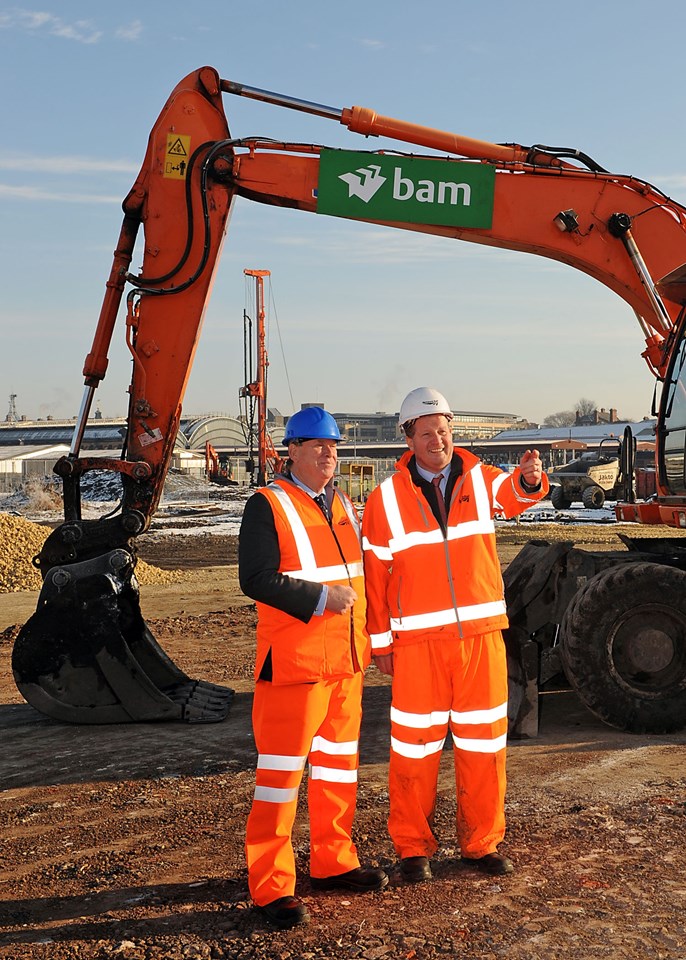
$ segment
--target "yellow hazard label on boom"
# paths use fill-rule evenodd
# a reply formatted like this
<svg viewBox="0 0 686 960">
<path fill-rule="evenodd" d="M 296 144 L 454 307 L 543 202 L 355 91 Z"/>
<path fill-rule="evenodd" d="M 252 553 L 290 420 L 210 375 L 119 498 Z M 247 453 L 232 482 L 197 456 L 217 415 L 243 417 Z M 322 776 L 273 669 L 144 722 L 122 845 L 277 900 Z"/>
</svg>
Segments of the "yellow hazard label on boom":
<svg viewBox="0 0 686 960">
<path fill-rule="evenodd" d="M 187 135 L 182 135 L 174 133 L 168 133 L 167 138 L 163 176 L 166 178 L 185 180 L 187 171 L 191 137 Z"/>
</svg>

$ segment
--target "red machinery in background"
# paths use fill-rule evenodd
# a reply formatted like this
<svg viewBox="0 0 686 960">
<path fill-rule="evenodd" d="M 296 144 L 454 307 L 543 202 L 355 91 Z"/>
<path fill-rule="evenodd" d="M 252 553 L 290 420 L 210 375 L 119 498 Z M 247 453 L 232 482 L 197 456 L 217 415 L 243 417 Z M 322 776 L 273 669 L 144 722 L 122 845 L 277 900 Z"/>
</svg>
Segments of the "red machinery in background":
<svg viewBox="0 0 686 960">
<path fill-rule="evenodd" d="M 280 473 L 285 461 L 277 452 L 267 428 L 267 378 L 269 363 L 266 347 L 264 278 L 271 276 L 270 271 L 245 269 L 244 274 L 255 279 L 255 320 L 257 328 L 254 332 L 253 321 L 248 312 L 244 310 L 244 369 L 249 382 L 240 389 L 239 396 L 246 401 L 242 417 L 249 451 L 246 468 L 251 477 L 251 485 L 264 486 L 268 481 L 268 473 Z M 255 461 L 255 446 L 257 450 L 257 465 Z"/>
</svg>

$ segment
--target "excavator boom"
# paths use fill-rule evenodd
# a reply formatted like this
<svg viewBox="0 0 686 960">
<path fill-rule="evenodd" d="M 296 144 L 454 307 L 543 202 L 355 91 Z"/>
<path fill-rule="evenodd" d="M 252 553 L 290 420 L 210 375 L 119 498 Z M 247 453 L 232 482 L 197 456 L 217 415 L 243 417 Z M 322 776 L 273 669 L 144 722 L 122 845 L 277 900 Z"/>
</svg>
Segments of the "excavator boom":
<svg viewBox="0 0 686 960">
<path fill-rule="evenodd" d="M 149 527 L 161 495 L 179 425 L 183 399 L 235 196 L 259 202 L 530 253 L 567 264 L 597 279 L 628 303 L 638 322 L 645 344 L 642 354 L 655 377 L 666 382 L 656 447 L 657 499 L 649 505 L 629 504 L 630 519 L 686 526 L 685 418 L 675 393 L 684 364 L 683 306 L 686 301 L 686 210 L 646 181 L 608 172 L 579 150 L 539 145 L 495 144 L 382 116 L 365 107 L 333 108 L 221 79 L 212 67 L 202 67 L 176 85 L 152 129 L 141 171 L 123 204 L 124 218 L 93 342 L 84 365 L 85 390 L 70 451 L 54 468 L 63 480 L 65 521 L 50 535 L 36 561 L 45 579 L 37 611 L 19 634 L 13 660 L 17 685 L 28 701 L 47 714 L 71 722 L 120 722 L 126 719 L 220 719 L 226 715 L 232 691 L 188 679 L 161 652 L 140 614 L 135 569 L 135 538 Z M 224 110 L 222 93 L 248 97 L 332 120 L 365 137 L 383 137 L 412 146 L 410 154 L 393 145 L 374 151 L 331 149 L 318 144 L 278 143 L 265 138 L 231 138 Z M 121 456 L 101 460 L 81 456 L 81 445 L 95 390 L 106 374 L 109 349 L 125 292 L 125 339 L 133 361 L 126 435 Z M 80 480 L 86 471 L 111 470 L 121 475 L 123 494 L 118 514 L 95 522 L 81 518 Z M 136 276 L 130 268 L 141 226 L 143 230 L 142 267 Z"/>
</svg>

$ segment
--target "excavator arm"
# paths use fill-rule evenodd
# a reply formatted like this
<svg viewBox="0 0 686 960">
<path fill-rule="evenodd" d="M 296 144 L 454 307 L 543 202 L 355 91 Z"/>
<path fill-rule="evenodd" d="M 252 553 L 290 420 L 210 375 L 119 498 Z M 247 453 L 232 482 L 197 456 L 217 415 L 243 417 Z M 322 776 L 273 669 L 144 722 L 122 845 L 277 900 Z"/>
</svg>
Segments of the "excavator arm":
<svg viewBox="0 0 686 960">
<path fill-rule="evenodd" d="M 647 360 L 658 376 L 664 374 L 666 359 L 660 346 L 682 311 L 686 267 L 686 210 L 653 186 L 634 177 L 609 173 L 578 149 L 489 143 L 381 116 L 363 107 L 338 110 L 221 80 L 222 90 L 334 119 L 364 136 L 384 136 L 449 154 L 429 157 L 391 152 L 334 151 L 308 144 L 275 144 L 257 139 L 236 143 L 232 180 L 239 195 L 259 201 L 535 254 L 563 262 L 599 280 L 632 305 L 645 331 Z M 370 188 L 372 179 L 381 184 L 370 198 Z"/>
<path fill-rule="evenodd" d="M 183 79 L 173 90 L 151 132 L 142 170 L 123 204 L 124 218 L 91 350 L 84 364 L 85 389 L 70 451 L 54 468 L 63 480 L 65 521 L 50 536 L 36 561 L 45 579 L 37 610 L 18 636 L 13 658 L 15 677 L 24 698 L 49 715 L 72 722 L 119 722 L 146 719 L 223 719 L 233 692 L 185 677 L 159 648 L 140 615 L 135 569 L 135 538 L 148 528 L 162 493 L 179 424 L 183 400 L 234 197 L 532 253 L 565 263 L 603 282 L 633 308 L 645 341 L 644 358 L 658 379 L 667 375 L 675 330 L 686 301 L 686 210 L 646 182 L 607 172 L 579 151 L 534 145 L 493 144 L 381 116 L 363 107 L 336 109 L 222 80 L 214 69 L 205 66 Z M 231 139 L 223 107 L 223 93 L 249 97 L 331 119 L 366 137 L 384 136 L 412 146 L 414 152 L 336 150 L 313 144 L 277 143 L 261 138 Z M 109 349 L 123 298 L 125 302 L 125 335 L 132 362 L 127 430 L 121 457 L 102 459 L 81 457 L 81 444 L 96 388 L 106 374 Z M 86 471 L 111 470 L 121 474 L 123 495 L 117 515 L 94 521 L 81 519 L 80 481 Z M 142 225 L 142 267 L 136 276 L 129 271 Z"/>
<path fill-rule="evenodd" d="M 63 479 L 65 522 L 52 532 L 35 561 L 44 578 L 36 612 L 21 629 L 13 650 L 13 671 L 18 688 L 28 702 L 56 720 L 77 723 L 112 723 L 166 720 L 209 722 L 225 719 L 234 691 L 188 677 L 163 653 L 140 613 L 134 538 L 146 530 L 159 502 L 178 430 L 182 400 L 194 357 L 234 194 L 221 181 L 221 163 L 214 159 L 228 135 L 216 71 L 206 67 L 187 77 L 174 89 L 153 128 L 141 172 L 123 204 L 124 218 L 91 350 L 84 364 L 85 389 L 69 454 L 56 463 L 55 470 Z M 126 436 L 120 458 L 82 458 L 80 449 L 95 390 L 105 376 L 115 323 L 127 286 L 125 336 L 133 362 Z M 82 520 L 80 486 L 83 475 L 90 471 L 114 471 L 121 475 L 123 494 L 117 515 L 95 520 Z M 128 273 L 141 225 L 144 236 L 142 270 L 137 277 Z"/>
</svg>

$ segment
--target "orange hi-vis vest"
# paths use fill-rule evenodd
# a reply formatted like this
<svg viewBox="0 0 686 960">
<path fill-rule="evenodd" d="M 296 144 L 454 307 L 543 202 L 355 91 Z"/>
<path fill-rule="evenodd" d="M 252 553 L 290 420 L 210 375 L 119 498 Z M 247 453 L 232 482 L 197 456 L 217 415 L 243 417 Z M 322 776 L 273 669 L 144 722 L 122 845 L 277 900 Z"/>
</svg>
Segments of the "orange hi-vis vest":
<svg viewBox="0 0 686 960">
<path fill-rule="evenodd" d="M 523 491 L 519 467 L 511 475 L 484 463 L 468 450 L 455 448 L 463 463 L 463 472 L 453 488 L 445 535 L 420 488 L 413 482 L 408 466 L 412 453 L 407 450 L 396 466 L 398 471 L 373 490 L 366 504 L 362 523 L 368 627 L 374 655 L 390 654 L 393 644 L 415 643 L 425 631 L 463 638 L 502 629 L 508 626 L 502 576 L 496 549 L 494 517 L 498 514 L 510 519 L 547 495 L 550 486 L 544 474 L 540 491 L 532 494 Z"/>
<path fill-rule="evenodd" d="M 290 577 L 328 585 L 339 584 L 352 586 L 358 597 L 349 616 L 325 610 L 321 616 L 314 615 L 306 623 L 272 606 L 258 602 L 257 651 L 255 673 L 256 680 L 271 649 L 272 682 L 278 685 L 348 677 L 364 670 L 371 660 L 370 640 L 365 627 L 365 600 L 359 518 L 352 503 L 342 491 L 334 489 L 331 526 L 309 494 L 289 479 L 278 478 L 256 492 L 268 498 L 271 506 L 280 547 L 279 572 Z"/>
</svg>

